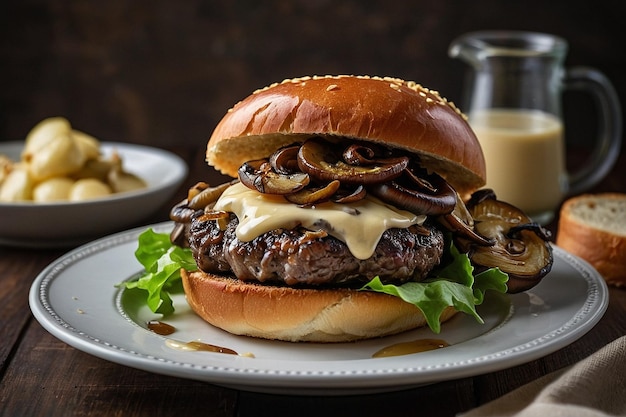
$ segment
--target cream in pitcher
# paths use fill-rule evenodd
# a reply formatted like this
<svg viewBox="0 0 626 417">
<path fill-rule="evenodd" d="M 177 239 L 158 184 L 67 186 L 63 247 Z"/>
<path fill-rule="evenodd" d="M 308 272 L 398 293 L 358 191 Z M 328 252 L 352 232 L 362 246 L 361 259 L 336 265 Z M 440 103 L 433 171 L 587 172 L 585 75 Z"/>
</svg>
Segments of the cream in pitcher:
<svg viewBox="0 0 626 417">
<path fill-rule="evenodd" d="M 564 140 L 562 123 L 557 117 L 538 110 L 491 109 L 471 113 L 470 122 L 481 144 L 487 163 L 487 187 L 494 189 L 499 198 L 523 208 L 530 213 L 540 213 L 549 211 L 559 204 L 567 190 L 567 179 L 563 157 Z"/>
<path fill-rule="evenodd" d="M 484 31 L 465 34 L 451 42 L 449 56 L 461 58 L 470 65 L 463 109 L 483 148 L 487 165 L 487 186 L 493 188 L 500 199 L 514 204 L 539 223 L 548 223 L 565 196 L 585 191 L 597 184 L 613 166 L 620 152 L 622 120 L 619 101 L 612 85 L 602 73 L 589 67 L 563 67 L 568 45 L 564 39 L 548 34 L 514 31 Z M 571 172 L 566 172 L 564 130 L 561 117 L 562 92 L 566 89 L 586 91 L 598 105 L 598 136 L 589 143 L 593 148 L 586 164 Z"/>
</svg>

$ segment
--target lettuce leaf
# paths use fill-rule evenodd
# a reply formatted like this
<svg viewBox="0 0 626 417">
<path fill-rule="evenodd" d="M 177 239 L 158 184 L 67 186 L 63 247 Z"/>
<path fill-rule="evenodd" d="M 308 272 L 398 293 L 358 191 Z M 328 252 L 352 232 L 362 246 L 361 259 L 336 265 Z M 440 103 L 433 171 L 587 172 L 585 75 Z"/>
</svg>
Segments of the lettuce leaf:
<svg viewBox="0 0 626 417">
<path fill-rule="evenodd" d="M 473 276 L 474 269 L 467 255 L 460 252 L 450 241 L 448 255 L 450 259 L 441 266 L 432 271 L 430 276 L 426 280 L 419 282 L 409 282 L 398 286 L 391 284 L 383 284 L 377 276 L 362 287 L 361 290 L 371 290 L 399 297 L 405 301 L 414 305 L 422 312 L 430 329 L 435 333 L 439 333 L 441 329 L 440 317 L 443 311 L 449 306 L 474 317 L 480 323 L 484 323 L 476 310 L 476 306 L 482 304 L 486 290 L 491 290 L 506 293 L 507 287 L 508 275 L 496 268 L 492 268 Z"/>
<path fill-rule="evenodd" d="M 153 312 L 168 315 L 174 312 L 173 303 L 170 294 L 183 292 L 180 272 L 181 268 L 192 272 L 198 268 L 191 250 L 187 248 L 182 248 L 171 243 L 169 233 L 157 233 L 151 228 L 141 233 L 138 239 L 138 246 L 135 252 L 135 257 L 144 268 L 142 275 L 136 280 L 125 282 L 119 285 L 124 286 L 128 289 L 139 289 L 147 291 L 147 305 Z"/>
</svg>

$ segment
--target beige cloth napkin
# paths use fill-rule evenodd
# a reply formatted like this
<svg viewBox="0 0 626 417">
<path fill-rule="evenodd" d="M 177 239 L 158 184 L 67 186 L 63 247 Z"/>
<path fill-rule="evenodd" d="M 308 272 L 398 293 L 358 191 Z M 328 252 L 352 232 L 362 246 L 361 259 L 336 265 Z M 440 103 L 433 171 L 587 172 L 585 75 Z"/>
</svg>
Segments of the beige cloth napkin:
<svg viewBox="0 0 626 417">
<path fill-rule="evenodd" d="M 463 417 L 493 416 L 500 417 L 593 417 L 626 416 L 626 335 L 604 347 L 589 357 L 570 367 L 547 375 L 523 386 L 491 402 L 458 416 Z"/>
</svg>

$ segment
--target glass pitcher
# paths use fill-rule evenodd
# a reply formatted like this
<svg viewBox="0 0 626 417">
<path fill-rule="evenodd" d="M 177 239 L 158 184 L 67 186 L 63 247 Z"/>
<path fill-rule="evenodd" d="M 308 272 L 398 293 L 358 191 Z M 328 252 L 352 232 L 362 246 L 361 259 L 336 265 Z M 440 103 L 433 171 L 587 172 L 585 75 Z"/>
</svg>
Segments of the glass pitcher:
<svg viewBox="0 0 626 417">
<path fill-rule="evenodd" d="M 487 166 L 487 187 L 494 189 L 498 198 L 518 206 L 536 221 L 544 224 L 550 221 L 563 198 L 589 189 L 599 182 L 613 166 L 620 152 L 622 123 L 620 105 L 616 92 L 607 78 L 600 71 L 586 67 L 564 68 L 564 62 L 568 45 L 564 39 L 548 34 L 513 31 L 484 31 L 465 34 L 453 41 L 449 49 L 449 55 L 470 64 L 465 94 L 466 105 L 462 107 L 483 148 Z M 562 92 L 567 89 L 583 90 L 592 95 L 598 105 L 599 131 L 594 150 L 586 165 L 571 173 L 566 172 L 564 131 L 562 116 Z"/>
</svg>

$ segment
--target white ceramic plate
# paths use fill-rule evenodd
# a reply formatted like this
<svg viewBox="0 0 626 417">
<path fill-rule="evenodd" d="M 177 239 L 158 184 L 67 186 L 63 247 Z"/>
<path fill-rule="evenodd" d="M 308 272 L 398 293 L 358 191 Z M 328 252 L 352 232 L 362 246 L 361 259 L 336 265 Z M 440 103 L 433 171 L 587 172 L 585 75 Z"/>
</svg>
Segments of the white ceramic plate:
<svg viewBox="0 0 626 417">
<path fill-rule="evenodd" d="M 131 144 L 103 142 L 101 148 L 103 155 L 109 155 L 115 150 L 120 154 L 125 170 L 136 174 L 147 182 L 148 188 L 132 192 L 116 194 L 109 197 L 81 202 L 37 203 L 32 202 L 14 203 L 0 202 L 0 244 L 13 246 L 38 248 L 75 246 L 109 234 L 123 230 L 150 216 L 172 197 L 187 175 L 188 169 L 184 161 L 172 153 L 159 149 Z M 12 160 L 18 161 L 25 142 L 0 142 L 0 153 L 9 156 Z"/>
<path fill-rule="evenodd" d="M 609 302 L 607 286 L 597 272 L 585 262 L 556 247 L 554 268 L 543 282 L 528 292 L 511 296 L 492 294 L 478 310 L 486 322 L 482 326 L 462 313 L 444 325 L 441 334 L 435 335 L 425 328 L 394 336 L 355 343 L 324 344 L 276 342 L 231 335 L 206 324 L 191 312 L 182 295 L 175 299 L 176 314 L 165 319 L 153 314 L 133 297 L 133 292 L 117 289 L 115 284 L 132 278 L 142 271 L 134 256 L 137 236 L 145 229 L 134 229 L 93 242 L 71 251 L 48 266 L 35 280 L 30 291 L 30 305 L 36 319 L 54 336 L 80 350 L 110 361 L 156 373 L 198 380 L 234 388 L 259 392 L 306 395 L 342 395 L 389 391 L 495 371 L 518 365 L 544 356 L 568 345 L 589 331 L 603 315 Z M 443 349 L 392 357 L 372 358 L 373 353 L 394 343 L 425 339 L 441 338 L 451 345 Z M 196 341 L 232 349 L 241 355 L 197 351 L 184 351 L 174 345 L 187 342 Z M 146 323 L 155 319 L 171 324 L 176 330 L 172 335 L 162 336 L 147 329 Z M 153 226 L 156 231 L 171 231 L 170 222 Z"/>
</svg>

